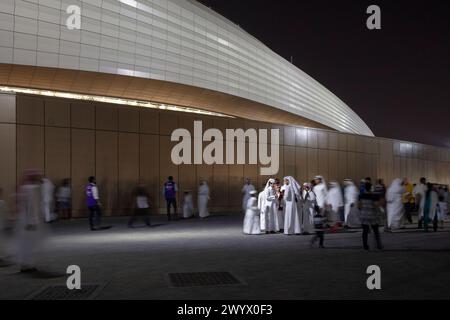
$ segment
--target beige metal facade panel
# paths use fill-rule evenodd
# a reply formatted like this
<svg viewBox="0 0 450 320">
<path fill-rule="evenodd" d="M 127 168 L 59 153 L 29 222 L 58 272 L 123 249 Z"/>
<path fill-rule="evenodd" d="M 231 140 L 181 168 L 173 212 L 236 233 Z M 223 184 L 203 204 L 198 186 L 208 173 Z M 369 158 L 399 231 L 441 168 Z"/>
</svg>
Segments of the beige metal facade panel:
<svg viewBox="0 0 450 320">
<path fill-rule="evenodd" d="M 14 95 L 4 94 L 0 94 L 0 123 L 16 123 L 16 96 Z"/>
<path fill-rule="evenodd" d="M 17 167 L 16 156 L 16 125 L 12 124 L 0 123 L 0 187 L 3 191 L 3 196 L 6 201 L 9 208 L 13 209 L 15 201 L 11 196 L 15 194 L 16 188 L 16 176 L 17 172 L 16 165 Z"/>
</svg>

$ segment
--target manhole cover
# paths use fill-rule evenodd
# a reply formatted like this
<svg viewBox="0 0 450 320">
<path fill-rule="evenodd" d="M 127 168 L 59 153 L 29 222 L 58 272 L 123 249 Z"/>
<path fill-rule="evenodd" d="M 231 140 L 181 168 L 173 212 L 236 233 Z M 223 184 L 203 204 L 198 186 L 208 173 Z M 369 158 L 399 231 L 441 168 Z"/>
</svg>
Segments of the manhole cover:
<svg viewBox="0 0 450 320">
<path fill-rule="evenodd" d="M 190 287 L 213 286 L 219 286 L 238 285 L 243 283 L 240 281 L 229 272 L 198 272 L 196 273 L 170 273 L 168 274 L 171 285 L 175 287 Z"/>
<path fill-rule="evenodd" d="M 27 299 L 32 300 L 83 300 L 92 299 L 98 294 L 101 289 L 101 285 L 83 285 L 81 289 L 77 290 L 68 290 L 67 286 L 61 285 L 55 286 L 49 286 L 45 287 L 32 295 Z"/>
</svg>

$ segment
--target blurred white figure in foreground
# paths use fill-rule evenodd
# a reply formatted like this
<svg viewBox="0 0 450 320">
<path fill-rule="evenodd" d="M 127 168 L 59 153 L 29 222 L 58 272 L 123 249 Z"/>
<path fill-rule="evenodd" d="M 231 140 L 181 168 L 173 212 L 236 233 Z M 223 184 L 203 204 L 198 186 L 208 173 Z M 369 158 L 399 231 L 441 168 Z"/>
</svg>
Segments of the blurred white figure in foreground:
<svg viewBox="0 0 450 320">
<path fill-rule="evenodd" d="M 54 184 L 47 178 L 45 177 L 43 178 L 42 179 L 42 191 L 41 189 L 42 197 L 42 201 L 43 211 L 45 219 L 45 222 L 49 223 L 56 219 L 56 217 L 54 213 L 54 194 L 55 188 Z"/>
<path fill-rule="evenodd" d="M 199 217 L 201 218 L 205 218 L 209 216 L 210 214 L 208 211 L 207 205 L 210 198 L 209 193 L 210 195 L 210 191 L 206 181 L 202 180 L 199 187 L 198 192 L 198 201 Z"/>
<path fill-rule="evenodd" d="M 402 183 L 402 179 L 395 179 L 387 190 L 386 196 L 387 206 L 387 216 L 388 222 L 387 220 L 388 230 L 399 229 L 403 227 L 404 209 L 402 199 L 404 192 L 405 194 L 405 189 Z"/>
<path fill-rule="evenodd" d="M 243 198 L 242 202 L 242 206 L 244 213 L 246 212 L 247 208 L 248 201 L 252 195 L 249 193 L 256 190 L 252 183 L 251 185 L 251 180 L 247 178 L 246 181 L 246 182 L 242 189 Z"/>
<path fill-rule="evenodd" d="M 183 207 L 183 218 L 185 219 L 192 218 L 194 214 L 194 209 L 193 198 L 192 194 L 190 190 L 188 190 L 184 192 Z"/>
<path fill-rule="evenodd" d="M 261 234 L 260 223 L 260 212 L 257 205 L 257 197 L 256 199 L 257 191 L 253 190 L 249 192 L 250 197 L 247 202 L 247 209 L 245 214 L 243 230 L 244 234 L 253 235 L 257 235 Z"/>
<path fill-rule="evenodd" d="M 40 172 L 30 170 L 25 173 L 23 185 L 20 187 L 18 195 L 18 209 L 19 207 L 17 226 L 18 262 L 20 265 L 20 272 L 32 272 L 37 271 L 35 264 L 36 251 L 42 246 L 45 234 L 45 229 L 44 216 L 42 210 L 42 192 Z"/>
</svg>

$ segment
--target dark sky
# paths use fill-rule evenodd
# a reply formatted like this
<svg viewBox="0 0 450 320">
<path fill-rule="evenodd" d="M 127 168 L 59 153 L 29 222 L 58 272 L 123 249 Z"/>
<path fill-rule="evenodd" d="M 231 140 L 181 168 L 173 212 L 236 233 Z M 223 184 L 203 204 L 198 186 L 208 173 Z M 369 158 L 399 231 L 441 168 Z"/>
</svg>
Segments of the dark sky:
<svg viewBox="0 0 450 320">
<path fill-rule="evenodd" d="M 200 0 L 204 4 L 237 24 L 264 43 L 274 51 L 289 60 L 293 55 L 294 64 L 320 82 L 357 112 L 377 136 L 400 139 L 450 147 L 450 0 L 421 1 L 403 0 L 374 1 L 356 0 L 283 0 L 271 1 L 249 0 Z M 369 31 L 366 27 L 366 8 L 372 4 L 380 5 L 382 14 L 382 30 Z"/>
</svg>

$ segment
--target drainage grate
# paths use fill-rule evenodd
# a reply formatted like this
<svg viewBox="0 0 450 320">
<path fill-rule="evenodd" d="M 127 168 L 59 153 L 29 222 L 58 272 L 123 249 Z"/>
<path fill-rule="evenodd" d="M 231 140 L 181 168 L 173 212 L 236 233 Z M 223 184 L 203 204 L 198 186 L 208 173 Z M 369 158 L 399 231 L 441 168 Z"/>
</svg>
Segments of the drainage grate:
<svg viewBox="0 0 450 320">
<path fill-rule="evenodd" d="M 190 287 L 213 286 L 219 286 L 238 285 L 243 283 L 234 276 L 228 272 L 199 272 L 195 273 L 172 273 L 168 274 L 171 285 L 175 287 Z"/>
<path fill-rule="evenodd" d="M 32 295 L 29 299 L 32 300 L 82 300 L 93 299 L 97 295 L 101 288 L 101 285 L 83 285 L 81 289 L 77 290 L 68 290 L 67 286 L 61 285 L 56 286 L 48 286 L 40 290 Z"/>
</svg>

